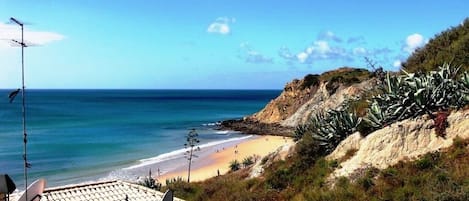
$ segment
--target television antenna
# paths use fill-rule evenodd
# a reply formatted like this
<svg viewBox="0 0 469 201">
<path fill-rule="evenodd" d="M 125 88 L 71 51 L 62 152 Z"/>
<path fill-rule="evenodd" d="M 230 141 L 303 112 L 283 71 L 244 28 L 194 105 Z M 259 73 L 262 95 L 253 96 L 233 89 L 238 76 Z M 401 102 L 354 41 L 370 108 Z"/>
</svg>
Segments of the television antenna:
<svg viewBox="0 0 469 201">
<path fill-rule="evenodd" d="M 11 16 L 10 21 L 20 26 L 21 28 L 21 41 L 16 40 L 12 39 L 13 42 L 21 46 L 21 56 L 22 78 L 22 88 L 21 92 L 22 96 L 22 116 L 23 138 L 23 145 L 24 143 L 23 149 L 24 171 L 24 180 L 25 192 L 24 196 L 25 200 L 28 200 L 28 193 L 27 189 L 28 185 L 28 170 L 31 166 L 27 159 L 27 143 L 26 122 L 26 112 L 25 93 L 25 89 L 24 62 L 24 48 L 29 46 L 25 45 L 24 38 L 24 23 L 12 17 Z"/>
</svg>

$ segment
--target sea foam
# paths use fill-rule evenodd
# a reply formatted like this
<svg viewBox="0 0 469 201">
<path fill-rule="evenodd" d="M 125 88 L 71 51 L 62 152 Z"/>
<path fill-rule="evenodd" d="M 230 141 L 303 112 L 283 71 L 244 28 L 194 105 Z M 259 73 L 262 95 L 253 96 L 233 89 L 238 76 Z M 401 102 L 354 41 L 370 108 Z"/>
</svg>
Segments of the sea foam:
<svg viewBox="0 0 469 201">
<path fill-rule="evenodd" d="M 172 151 L 167 153 L 161 154 L 155 157 L 143 159 L 139 160 L 139 164 L 124 168 L 121 169 L 124 170 L 130 170 L 139 168 L 147 166 L 166 161 L 179 158 L 189 149 L 183 148 L 185 149 L 180 149 Z M 245 140 L 253 137 L 252 135 L 248 135 L 248 136 L 239 137 L 235 138 L 232 138 L 224 140 L 211 142 L 197 146 L 202 149 L 205 148 L 219 145 L 231 142 Z"/>
</svg>

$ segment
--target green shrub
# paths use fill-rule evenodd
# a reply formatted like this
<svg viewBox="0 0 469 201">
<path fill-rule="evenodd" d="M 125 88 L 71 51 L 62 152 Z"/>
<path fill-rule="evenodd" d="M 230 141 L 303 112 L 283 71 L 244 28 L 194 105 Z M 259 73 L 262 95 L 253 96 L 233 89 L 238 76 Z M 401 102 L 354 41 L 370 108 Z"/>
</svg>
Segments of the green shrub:
<svg viewBox="0 0 469 201">
<path fill-rule="evenodd" d="M 296 157 L 298 157 L 298 159 L 296 162 L 298 166 L 304 169 L 309 168 L 315 162 L 318 157 L 324 155 L 324 151 L 319 145 L 317 141 L 313 139 L 312 135 L 305 135 L 297 144 L 295 148 L 296 152 Z"/>
<path fill-rule="evenodd" d="M 238 160 L 234 160 L 230 162 L 229 167 L 231 171 L 236 171 L 240 169 L 241 165 Z"/>
<path fill-rule="evenodd" d="M 252 156 L 247 156 L 249 157 L 244 158 L 242 162 L 242 163 L 245 168 L 255 163 L 254 162 L 254 161 Z"/>
<path fill-rule="evenodd" d="M 381 174 L 384 178 L 388 178 L 395 177 L 398 173 L 396 169 L 391 167 L 389 168 L 388 168 L 382 171 Z"/>
<path fill-rule="evenodd" d="M 270 188 L 277 190 L 281 190 L 286 188 L 290 184 L 292 179 L 292 175 L 289 169 L 283 168 L 285 169 L 281 169 L 277 170 L 271 175 L 267 178 L 266 183 Z"/>
<path fill-rule="evenodd" d="M 193 185 L 184 180 L 180 177 L 176 178 L 166 180 L 166 184 L 168 184 L 161 190 L 165 191 L 164 190 L 168 189 L 172 190 L 177 197 L 186 198 L 196 195 L 200 193 L 201 189 L 195 185 Z"/>
<path fill-rule="evenodd" d="M 421 71 L 426 72 L 433 70 L 437 70 L 437 66 L 442 64 L 448 61 L 452 61 L 453 64 L 461 65 L 464 71 L 469 70 L 469 62 L 468 58 L 469 52 L 469 18 L 466 18 L 463 23 L 455 27 L 450 28 L 442 32 L 431 39 L 429 41 L 424 47 L 418 49 L 408 57 L 407 61 L 402 64 L 404 68 L 410 72 L 417 72 Z"/>
<path fill-rule="evenodd" d="M 309 74 L 304 77 L 303 82 L 301 86 L 302 89 L 305 89 L 310 87 L 311 86 L 315 86 L 319 85 L 319 75 L 315 74 Z"/>
<path fill-rule="evenodd" d="M 457 137 L 453 139 L 453 146 L 457 149 L 463 149 L 467 147 L 469 143 L 469 141 L 467 140 L 462 139 L 461 137 L 457 136 Z"/>
<path fill-rule="evenodd" d="M 175 183 L 180 183 L 184 182 L 183 178 L 181 177 L 175 177 L 177 178 L 166 179 L 165 184 L 166 182 L 167 187 L 168 186 Z"/>
<path fill-rule="evenodd" d="M 372 178 L 368 177 L 365 177 L 358 179 L 358 181 L 357 181 L 360 186 L 366 191 L 368 190 L 375 185 Z"/>
<path fill-rule="evenodd" d="M 333 160 L 329 162 L 329 166 L 332 168 L 336 168 L 339 167 L 339 163 L 338 160 Z"/>
<path fill-rule="evenodd" d="M 449 175 L 447 173 L 443 172 L 442 172 L 438 174 L 437 173 L 437 178 L 438 182 L 446 184 L 450 179 Z"/>
<path fill-rule="evenodd" d="M 139 182 L 138 184 L 146 187 L 149 188 L 157 190 L 161 190 L 162 184 L 158 182 L 150 176 L 151 177 L 145 177 L 143 181 Z"/>
<path fill-rule="evenodd" d="M 469 189 L 465 189 L 467 190 L 459 190 L 455 192 L 442 192 L 437 194 L 435 200 L 438 201 L 468 201 L 469 199 Z"/>
<path fill-rule="evenodd" d="M 416 167 L 420 170 L 423 170 L 432 168 L 434 165 L 432 160 L 428 157 L 424 157 L 416 161 L 415 162 Z"/>
<path fill-rule="evenodd" d="M 454 139 L 453 140 L 453 149 L 454 149 L 450 155 L 449 156 L 450 158 L 455 159 L 459 158 L 464 157 L 467 151 L 467 147 L 469 143 L 469 140 L 465 140 L 459 137 L 459 136 Z"/>
<path fill-rule="evenodd" d="M 375 131 L 377 129 L 368 121 L 361 121 L 359 125 L 357 127 L 357 131 L 359 131 L 360 135 L 364 137 Z"/>
</svg>

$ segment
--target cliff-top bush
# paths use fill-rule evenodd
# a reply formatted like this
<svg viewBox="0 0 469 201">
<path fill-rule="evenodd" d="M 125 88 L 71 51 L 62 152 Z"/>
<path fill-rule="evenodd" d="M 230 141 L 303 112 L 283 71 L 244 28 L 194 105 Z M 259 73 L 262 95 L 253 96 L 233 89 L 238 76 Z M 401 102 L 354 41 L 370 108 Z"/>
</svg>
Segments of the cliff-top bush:
<svg viewBox="0 0 469 201">
<path fill-rule="evenodd" d="M 455 65 L 461 65 L 462 69 L 462 72 L 469 70 L 469 18 L 459 25 L 442 32 L 429 41 L 425 46 L 415 51 L 412 55 L 408 57 L 407 61 L 402 64 L 405 70 L 409 72 L 428 72 L 434 70 L 438 70 L 438 66 L 442 65 L 446 62 L 450 62 Z"/>
</svg>

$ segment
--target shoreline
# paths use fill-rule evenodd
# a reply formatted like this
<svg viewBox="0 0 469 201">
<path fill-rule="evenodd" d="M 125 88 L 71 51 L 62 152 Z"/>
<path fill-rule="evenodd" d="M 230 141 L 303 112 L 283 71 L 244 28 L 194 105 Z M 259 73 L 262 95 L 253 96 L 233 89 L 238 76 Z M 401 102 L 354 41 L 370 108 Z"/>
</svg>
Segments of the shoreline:
<svg viewBox="0 0 469 201">
<path fill-rule="evenodd" d="M 241 163 L 245 157 L 257 155 L 257 160 L 260 160 L 264 157 L 285 145 L 290 146 L 294 143 L 292 138 L 280 136 L 266 135 L 256 135 L 256 136 L 247 140 L 216 151 L 203 158 L 199 158 L 195 161 L 192 164 L 190 180 L 192 182 L 203 181 L 207 179 L 228 173 L 230 169 L 229 168 L 230 162 L 236 159 Z M 184 180 L 187 180 L 187 161 L 184 168 L 162 174 L 155 177 L 158 181 L 164 185 L 166 180 L 180 177 Z"/>
<path fill-rule="evenodd" d="M 229 172 L 229 163 L 236 158 L 241 165 L 245 157 L 257 155 L 257 160 L 261 160 L 262 158 L 275 151 L 281 146 L 294 144 L 293 139 L 289 137 L 269 135 L 244 135 L 246 136 L 227 139 L 222 142 L 213 142 L 206 144 L 201 144 L 201 153 L 194 152 L 200 156 L 193 160 L 191 171 L 191 182 L 202 181 L 216 176 L 225 174 Z M 52 188 L 66 186 L 74 186 L 89 183 L 118 180 L 127 181 L 133 183 L 137 183 L 141 182 L 143 178 L 147 177 L 149 170 L 152 172 L 152 177 L 164 185 L 166 180 L 179 177 L 183 178 L 183 180 L 187 180 L 187 168 L 188 163 L 183 154 L 176 150 L 177 154 L 170 152 L 161 155 L 169 155 L 179 157 L 177 158 L 166 158 L 162 161 L 152 161 L 160 156 L 140 160 L 140 164 L 135 164 L 129 167 L 126 167 L 111 171 L 107 175 L 93 179 L 82 180 L 60 185 L 47 186 L 47 188 Z M 17 192 L 21 191 L 19 188 Z"/>
</svg>

